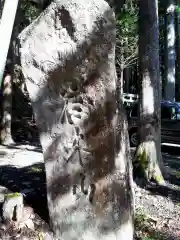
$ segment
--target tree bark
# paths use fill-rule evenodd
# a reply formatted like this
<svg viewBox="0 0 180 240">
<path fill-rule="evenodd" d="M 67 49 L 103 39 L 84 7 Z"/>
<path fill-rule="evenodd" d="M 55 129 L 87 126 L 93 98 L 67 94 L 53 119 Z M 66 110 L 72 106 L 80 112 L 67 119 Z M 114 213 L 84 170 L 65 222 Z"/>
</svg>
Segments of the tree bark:
<svg viewBox="0 0 180 240">
<path fill-rule="evenodd" d="M 0 28 L 0 37 L 1 35 L 0 42 L 0 84 L 1 86 L 3 76 L 8 53 L 11 37 L 12 32 L 17 9 L 18 3 L 19 0 L 14 0 L 13 2 L 5 1 L 2 14 Z"/>
<path fill-rule="evenodd" d="M 3 79 L 3 95 L 2 112 L 3 117 L 2 117 L 1 138 L 1 142 L 4 144 L 9 144 L 13 143 L 13 141 L 11 135 L 11 123 L 12 101 L 12 64 L 9 65 L 7 73 L 4 74 L 5 67 L 7 60 L 7 56 L 9 49 L 10 42 L 15 18 L 18 4 L 18 0 L 12 1 L 14 2 L 5 1 L 1 18 L 0 31 L 0 37 L 1 35 L 0 42 L 0 86 Z M 4 75 L 4 80 L 3 78 Z"/>
<path fill-rule="evenodd" d="M 120 96 L 122 96 L 124 91 L 123 86 L 124 88 L 124 73 L 123 69 L 124 71 L 123 57 L 122 58 L 122 62 L 119 67 L 120 71 L 120 74 L 119 79 L 121 83 Z"/>
<path fill-rule="evenodd" d="M 10 144 L 14 143 L 13 139 L 12 138 L 11 131 L 12 113 L 12 72 L 13 72 L 12 68 L 12 64 L 10 64 L 4 75 L 2 90 L 3 99 L 2 104 L 2 111 L 1 130 L 1 144 Z"/>
<path fill-rule="evenodd" d="M 175 97 L 176 99 L 176 101 L 180 101 L 180 12 L 178 11 L 176 11 L 176 19 L 175 17 L 176 22 L 175 27 L 176 25 L 176 84 L 177 88 Z M 180 6 L 180 1 L 178 0 L 176 0 L 176 4 L 179 8 Z"/>
<path fill-rule="evenodd" d="M 157 0 L 149 0 L 145 1 L 141 0 L 139 2 L 139 56 L 140 78 L 140 84 L 139 88 L 140 94 L 140 110 L 139 114 L 140 134 L 140 142 L 137 148 L 134 160 L 134 169 L 135 173 L 141 173 L 144 180 L 148 182 L 152 179 L 161 185 L 164 181 L 160 168 L 162 166 L 161 147 L 161 140 L 160 136 L 161 128 L 161 116 L 160 112 L 161 90 L 161 86 L 159 70 L 159 46 L 158 23 L 158 11 Z"/>
<path fill-rule="evenodd" d="M 44 157 L 47 183 L 47 194 L 51 225 L 56 239 L 67 240 L 89 240 L 112 239 L 133 240 L 133 205 L 132 182 L 128 139 L 127 134 L 127 122 L 122 111 L 122 104 L 120 95 L 116 93 L 117 80 L 115 64 L 115 17 L 112 10 L 104 0 L 89 0 L 87 5 L 86 1 L 71 0 L 69 1 L 54 1 L 43 14 L 21 33 L 20 37 L 22 69 L 28 89 L 40 134 Z"/>
<path fill-rule="evenodd" d="M 130 76 L 130 69 L 132 68 L 128 67 L 125 67 L 123 71 L 123 73 L 125 81 L 124 86 L 125 84 L 124 88 L 124 92 L 126 93 L 129 93 L 129 84 L 130 80 L 129 82 Z"/>
<path fill-rule="evenodd" d="M 166 20 L 166 25 L 167 23 L 166 30 L 166 40 L 167 42 L 165 46 L 166 46 L 165 53 L 165 73 L 166 71 L 165 86 L 164 99 L 168 101 L 175 101 L 175 61 L 176 57 L 175 48 L 175 4 L 174 0 L 169 0 L 167 1 L 166 10 L 166 16 L 165 14 Z"/>
</svg>

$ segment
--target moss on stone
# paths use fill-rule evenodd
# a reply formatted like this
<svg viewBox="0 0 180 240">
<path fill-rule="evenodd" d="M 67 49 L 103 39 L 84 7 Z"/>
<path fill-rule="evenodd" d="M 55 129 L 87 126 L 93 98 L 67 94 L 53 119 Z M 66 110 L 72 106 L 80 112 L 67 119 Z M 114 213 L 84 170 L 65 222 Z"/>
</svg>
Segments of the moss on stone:
<svg viewBox="0 0 180 240">
<path fill-rule="evenodd" d="M 44 235 L 43 232 L 39 232 L 38 235 L 38 240 L 43 240 L 44 239 Z"/>
<path fill-rule="evenodd" d="M 140 147 L 137 151 L 135 159 L 136 159 L 135 162 L 135 164 L 143 170 L 146 170 L 148 168 L 149 162 L 148 158 L 148 154 L 147 154 L 145 149 L 144 148 L 142 152 L 142 150 Z"/>
<path fill-rule="evenodd" d="M 30 172 L 38 173 L 43 171 L 43 168 L 41 167 L 34 167 L 34 166 L 30 168 Z"/>
<path fill-rule="evenodd" d="M 5 198 L 7 199 L 14 198 L 22 195 L 20 194 L 22 193 L 14 192 L 16 193 L 11 193 L 5 194 Z"/>
<path fill-rule="evenodd" d="M 160 184 L 164 181 L 163 177 L 159 175 L 155 175 L 154 177 L 153 175 L 154 180 L 159 184 Z"/>
</svg>

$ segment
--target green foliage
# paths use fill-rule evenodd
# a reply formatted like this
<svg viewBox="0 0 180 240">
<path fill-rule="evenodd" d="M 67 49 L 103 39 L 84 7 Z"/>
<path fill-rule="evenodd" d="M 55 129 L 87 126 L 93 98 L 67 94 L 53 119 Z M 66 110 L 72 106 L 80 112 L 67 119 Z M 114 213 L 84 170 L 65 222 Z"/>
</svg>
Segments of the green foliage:
<svg viewBox="0 0 180 240">
<path fill-rule="evenodd" d="M 39 10 L 29 2 L 26 0 L 27 1 L 23 1 L 22 4 L 22 9 L 24 13 L 24 16 L 28 19 L 29 19 L 30 22 L 34 20 L 40 13 L 40 10 Z"/>
<path fill-rule="evenodd" d="M 31 23 L 34 19 L 38 17 L 41 12 L 41 11 L 34 6 L 30 1 L 26 0 L 22 0 L 21 2 L 20 0 L 20 7 L 19 5 L 20 10 L 19 12 L 21 16 L 21 26 L 22 30 L 24 28 Z"/>
<path fill-rule="evenodd" d="M 180 6 L 176 6 L 175 9 L 176 12 L 180 13 Z"/>
<path fill-rule="evenodd" d="M 128 9 L 124 8 L 121 13 L 118 14 L 116 18 L 117 20 L 117 33 L 121 35 L 121 37 L 126 38 L 135 38 L 138 37 L 134 35 L 137 35 L 137 20 L 138 22 L 137 10 L 133 8 L 134 9 Z"/>
<path fill-rule="evenodd" d="M 136 238 L 134 239 L 143 240 L 162 240 L 164 239 L 161 235 L 160 233 L 156 232 L 156 221 L 155 221 L 151 218 L 141 209 L 137 209 L 135 215 L 135 219 L 134 224 L 135 228 Z"/>
<path fill-rule="evenodd" d="M 30 1 L 26 0 L 23 0 L 19 1 L 19 4 L 17 12 L 16 26 L 20 31 L 28 25 L 36 18 L 38 17 L 41 12 L 41 10 L 35 7 Z M 1 17 L 5 0 L 3 0 L 1 1 L 0 12 L 0 17 Z"/>
<path fill-rule="evenodd" d="M 117 27 L 116 25 L 117 31 L 117 43 L 116 41 L 117 47 L 116 52 L 118 60 L 121 62 L 121 57 L 123 53 L 125 64 L 126 65 L 134 64 L 137 57 L 137 49 L 138 33 L 137 35 L 138 29 L 138 10 L 136 1 L 131 1 L 131 5 L 128 0 L 126 0 L 126 2 L 123 6 L 122 10 L 116 15 L 116 19 Z"/>
</svg>

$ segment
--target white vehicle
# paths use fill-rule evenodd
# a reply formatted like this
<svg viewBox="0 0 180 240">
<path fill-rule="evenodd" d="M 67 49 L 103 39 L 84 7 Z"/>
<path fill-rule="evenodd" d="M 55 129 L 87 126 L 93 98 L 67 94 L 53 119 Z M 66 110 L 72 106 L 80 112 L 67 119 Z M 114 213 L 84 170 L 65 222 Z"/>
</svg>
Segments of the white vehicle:
<svg viewBox="0 0 180 240">
<path fill-rule="evenodd" d="M 129 106 L 133 104 L 138 101 L 138 95 L 136 94 L 127 93 L 123 93 L 123 104 L 127 106 Z"/>
</svg>

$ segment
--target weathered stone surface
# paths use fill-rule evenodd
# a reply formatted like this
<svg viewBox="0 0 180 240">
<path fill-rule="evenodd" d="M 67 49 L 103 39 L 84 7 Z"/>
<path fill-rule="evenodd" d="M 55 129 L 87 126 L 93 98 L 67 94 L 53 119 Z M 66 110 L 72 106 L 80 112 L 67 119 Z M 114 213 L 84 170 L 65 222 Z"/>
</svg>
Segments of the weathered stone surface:
<svg viewBox="0 0 180 240">
<path fill-rule="evenodd" d="M 39 128 L 45 163 L 47 183 L 47 194 L 50 217 L 52 228 L 55 234 L 55 239 L 67 240 L 108 239 L 133 239 L 132 219 L 131 188 L 129 184 L 129 170 L 125 128 L 123 113 L 118 114 L 116 102 L 115 37 L 115 17 L 109 5 L 104 0 L 90 0 L 86 1 L 78 0 L 55 1 L 27 28 L 20 34 L 21 56 L 22 68 L 33 107 L 37 124 Z"/>
<path fill-rule="evenodd" d="M 10 191 L 5 187 L 0 185 L 0 203 L 1 205 L 4 201 L 4 195 L 8 193 Z M 1 174 L 2 176 L 2 173 Z"/>
<path fill-rule="evenodd" d="M 9 193 L 5 195 L 4 199 L 2 212 L 3 216 L 3 220 L 6 222 L 10 222 L 10 221 L 14 220 L 18 222 L 20 222 L 22 220 L 23 214 L 23 208 L 24 206 L 23 201 L 23 197 L 21 193 Z"/>
</svg>

